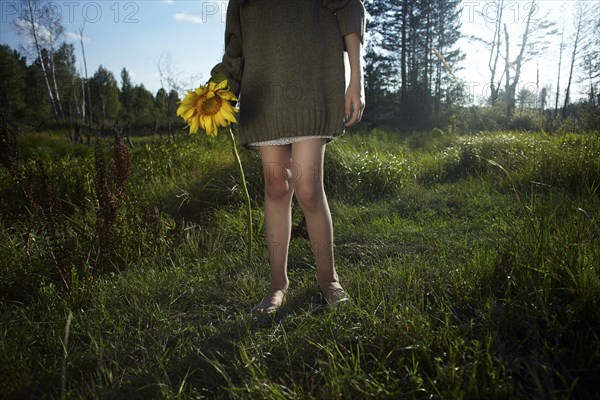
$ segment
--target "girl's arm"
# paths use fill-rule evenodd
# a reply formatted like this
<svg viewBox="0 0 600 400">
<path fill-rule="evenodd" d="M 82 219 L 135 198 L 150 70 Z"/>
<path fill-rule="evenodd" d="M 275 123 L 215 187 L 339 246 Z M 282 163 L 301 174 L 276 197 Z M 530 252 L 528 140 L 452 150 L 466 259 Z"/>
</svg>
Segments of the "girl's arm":
<svg viewBox="0 0 600 400">
<path fill-rule="evenodd" d="M 225 52 L 221 62 L 215 65 L 210 72 L 211 76 L 210 81 L 219 82 L 224 79 L 228 79 L 228 84 L 232 92 L 238 97 L 240 96 L 241 81 L 243 76 L 244 62 L 242 47 L 242 34 L 239 16 L 240 10 L 240 0 L 230 0 L 227 6 L 227 10 L 225 30 Z"/>
<path fill-rule="evenodd" d="M 345 102 L 345 114 L 346 118 L 345 127 L 349 127 L 355 124 L 361 120 L 363 111 L 365 107 L 365 100 L 361 48 L 362 47 L 360 37 L 355 31 L 343 37 L 348 55 L 351 73 L 348 87 L 346 91 Z"/>
</svg>

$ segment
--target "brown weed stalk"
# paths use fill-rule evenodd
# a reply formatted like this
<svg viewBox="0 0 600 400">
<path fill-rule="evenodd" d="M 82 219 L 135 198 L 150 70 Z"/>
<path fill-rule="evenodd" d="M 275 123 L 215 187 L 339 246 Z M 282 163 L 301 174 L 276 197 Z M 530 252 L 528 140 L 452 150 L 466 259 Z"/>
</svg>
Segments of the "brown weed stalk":
<svg viewBox="0 0 600 400">
<path fill-rule="evenodd" d="M 25 243 L 26 254 L 31 257 L 29 242 L 35 233 L 41 233 L 41 239 L 46 245 L 50 261 L 64 292 L 72 299 L 73 294 L 72 269 L 76 259 L 74 238 L 69 236 L 67 229 L 61 218 L 62 212 L 59 198 L 57 197 L 45 165 L 41 160 L 35 158 L 33 163 L 23 167 L 23 159 L 18 145 L 16 133 L 9 127 L 4 115 L 0 112 L 0 161 L 9 171 L 24 194 L 28 210 L 32 217 L 31 226 L 26 228 Z"/>
<path fill-rule="evenodd" d="M 9 126 L 4 114 L 0 111 L 0 162 L 8 169 L 15 179 L 19 182 L 21 181 L 20 167 L 22 159 L 20 151 L 18 146 L 16 133 Z"/>
<path fill-rule="evenodd" d="M 96 214 L 96 248 L 94 262 L 94 271 L 104 268 L 109 256 L 113 253 L 118 233 L 118 212 L 124 202 L 126 189 L 131 169 L 131 155 L 122 140 L 120 130 L 113 130 L 114 137 L 113 156 L 109 158 L 102 148 L 100 140 L 96 138 L 95 153 L 96 185 L 96 195 L 98 202 Z"/>
</svg>

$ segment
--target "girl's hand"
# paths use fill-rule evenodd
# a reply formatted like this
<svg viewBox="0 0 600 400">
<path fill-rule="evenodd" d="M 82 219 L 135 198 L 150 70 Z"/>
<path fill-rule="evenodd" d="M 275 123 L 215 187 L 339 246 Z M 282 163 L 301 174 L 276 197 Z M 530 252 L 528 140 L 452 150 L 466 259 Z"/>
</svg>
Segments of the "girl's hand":
<svg viewBox="0 0 600 400">
<path fill-rule="evenodd" d="M 344 43 L 348 54 L 348 58 L 350 69 L 350 81 L 346 90 L 345 101 L 345 127 L 349 127 L 355 124 L 361 120 L 365 104 L 364 83 L 363 79 L 361 50 L 362 46 L 361 38 L 357 32 L 352 32 L 344 36 Z"/>
<path fill-rule="evenodd" d="M 345 96 L 345 127 L 351 127 L 360 121 L 365 107 L 364 92 L 364 86 L 362 80 L 360 79 L 351 78 Z"/>
</svg>

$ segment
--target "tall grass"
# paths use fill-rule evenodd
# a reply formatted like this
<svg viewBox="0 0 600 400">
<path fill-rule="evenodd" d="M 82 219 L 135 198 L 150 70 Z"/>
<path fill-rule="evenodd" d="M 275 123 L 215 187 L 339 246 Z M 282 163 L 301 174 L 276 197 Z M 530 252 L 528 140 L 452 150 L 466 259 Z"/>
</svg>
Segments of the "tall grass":
<svg viewBox="0 0 600 400">
<path fill-rule="evenodd" d="M 250 311 L 268 287 L 268 257 L 262 221 L 262 170 L 256 153 L 243 153 L 253 204 L 256 252 L 248 263 L 244 245 L 244 204 L 226 137 L 210 141 L 195 137 L 166 142 L 144 140 L 134 143 L 126 186 L 112 186 L 116 200 L 123 189 L 104 269 L 94 270 L 101 196 L 99 183 L 115 185 L 120 173 L 105 166 L 105 176 L 96 171 L 98 157 L 115 166 L 114 142 L 105 140 L 102 150 L 74 147 L 53 136 L 42 147 L 33 135 L 18 138 L 23 169 L 36 157 L 42 161 L 47 181 L 61 208 L 56 210 L 61 226 L 40 231 L 23 191 L 8 168 L 0 169 L 0 239 L 0 391 L 4 398 L 231 398 L 235 399 L 426 398 L 593 398 L 600 390 L 597 379 L 600 356 L 600 255 L 599 222 L 600 144 L 597 137 L 571 134 L 556 136 L 543 133 L 489 132 L 473 135 L 448 134 L 441 131 L 407 134 L 376 130 L 346 135 L 327 146 L 325 182 L 335 227 L 335 255 L 342 282 L 352 297 L 352 303 L 334 310 L 321 303 L 308 238 L 294 234 L 290 246 L 290 291 L 284 307 L 273 317 L 253 315 Z M 50 229 L 64 233 L 70 257 L 71 287 L 66 289 L 52 272 L 55 262 L 48 256 Z M 95 279 L 84 279 L 89 271 L 96 271 Z"/>
</svg>

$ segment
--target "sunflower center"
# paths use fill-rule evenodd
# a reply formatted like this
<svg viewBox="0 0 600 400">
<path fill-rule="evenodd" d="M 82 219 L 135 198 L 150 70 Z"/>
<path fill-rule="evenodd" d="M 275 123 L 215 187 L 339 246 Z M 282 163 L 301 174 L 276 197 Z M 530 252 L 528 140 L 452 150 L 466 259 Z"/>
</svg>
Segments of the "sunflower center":
<svg viewBox="0 0 600 400">
<path fill-rule="evenodd" d="M 216 95 L 208 99 L 205 94 L 199 98 L 196 104 L 196 108 L 198 112 L 202 115 L 212 116 L 218 113 L 221 108 L 222 104 L 222 100 L 220 96 Z"/>
</svg>

